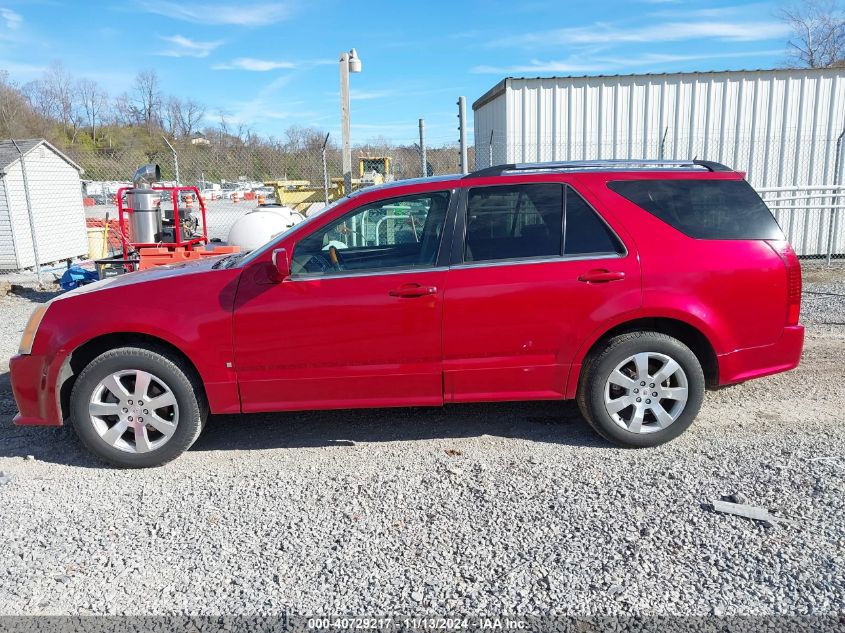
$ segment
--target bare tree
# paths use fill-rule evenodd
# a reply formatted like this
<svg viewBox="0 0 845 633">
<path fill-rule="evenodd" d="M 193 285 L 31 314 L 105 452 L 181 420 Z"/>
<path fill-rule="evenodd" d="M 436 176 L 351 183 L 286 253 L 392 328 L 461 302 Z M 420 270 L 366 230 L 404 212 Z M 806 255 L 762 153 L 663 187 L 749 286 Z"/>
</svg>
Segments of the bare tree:
<svg viewBox="0 0 845 633">
<path fill-rule="evenodd" d="M 124 92 L 119 95 L 115 100 L 113 106 L 113 119 L 116 124 L 127 126 L 135 125 L 139 123 L 138 114 L 128 94 Z"/>
<path fill-rule="evenodd" d="M 325 132 L 314 127 L 306 127 L 299 125 L 292 125 L 285 130 L 285 139 L 284 148 L 288 151 L 315 150 L 321 149 L 325 138 Z"/>
<path fill-rule="evenodd" d="M 171 96 L 168 99 L 166 104 L 162 107 L 161 114 L 161 121 L 163 129 L 171 136 L 175 137 L 179 134 L 181 127 L 181 114 L 182 104 L 178 98 Z"/>
<path fill-rule="evenodd" d="M 140 72 L 136 76 L 130 105 L 133 109 L 133 113 L 138 122 L 146 126 L 149 133 L 153 134 L 160 122 L 161 109 L 162 101 L 158 76 L 155 70 L 147 70 Z"/>
<path fill-rule="evenodd" d="M 53 95 L 58 108 L 59 118 L 63 126 L 75 132 L 79 124 L 76 105 L 75 80 L 65 69 L 60 62 L 56 62 L 46 71 L 45 80 L 49 90 Z"/>
<path fill-rule="evenodd" d="M 16 125 L 21 113 L 25 109 L 26 104 L 22 96 L 16 86 L 10 82 L 8 72 L 4 70 L 0 70 L 0 134 L 3 137 L 12 137 L 16 135 Z"/>
<path fill-rule="evenodd" d="M 186 136 L 190 136 L 196 132 L 201 121 L 205 118 L 206 112 L 205 107 L 196 101 L 189 98 L 183 105 L 181 117 L 182 127 L 182 134 Z"/>
<path fill-rule="evenodd" d="M 788 43 L 790 48 L 790 58 L 796 65 L 814 68 L 840 66 L 845 64 L 845 11 L 841 0 L 804 0 L 800 3 L 787 6 L 781 10 L 780 18 L 788 24 L 791 30 L 791 37 Z"/>
<path fill-rule="evenodd" d="M 49 138 L 55 133 L 56 121 L 43 116 L 33 108 L 28 98 L 21 87 L 9 79 L 8 71 L 0 70 L 0 138 L 42 137 Z"/>
<path fill-rule="evenodd" d="M 50 92 L 47 89 L 45 82 L 41 79 L 37 79 L 24 84 L 21 89 L 22 94 L 25 98 L 30 108 L 39 115 L 45 118 L 54 119 L 58 119 L 57 107 Z"/>
<path fill-rule="evenodd" d="M 77 105 L 77 95 L 74 78 L 69 74 L 60 62 L 55 62 L 48 68 L 40 79 L 30 82 L 23 87 L 22 92 L 27 99 L 31 108 L 42 117 L 53 120 L 60 124 L 65 133 L 69 133 L 73 142 L 79 129 L 80 121 Z"/>
<path fill-rule="evenodd" d="M 163 110 L 163 123 L 166 131 L 174 136 L 190 137 L 197 129 L 200 122 L 205 116 L 205 108 L 193 99 L 182 100 L 171 96 Z"/>
<path fill-rule="evenodd" d="M 92 139 L 96 144 L 96 139 L 97 125 L 104 115 L 108 107 L 108 94 L 94 81 L 87 78 L 82 78 L 77 83 L 76 90 L 86 124 L 90 130 Z"/>
</svg>

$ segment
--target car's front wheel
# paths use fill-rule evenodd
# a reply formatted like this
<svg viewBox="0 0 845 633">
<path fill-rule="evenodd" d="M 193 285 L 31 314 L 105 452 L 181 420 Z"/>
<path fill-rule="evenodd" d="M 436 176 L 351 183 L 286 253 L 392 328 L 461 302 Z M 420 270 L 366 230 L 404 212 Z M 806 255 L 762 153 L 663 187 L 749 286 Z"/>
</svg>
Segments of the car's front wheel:
<svg viewBox="0 0 845 633">
<path fill-rule="evenodd" d="M 193 373 L 181 367 L 179 361 L 164 350 L 135 347 L 122 347 L 107 351 L 96 358 L 83 370 L 75 382 L 70 399 L 72 423 L 83 444 L 98 456 L 115 465 L 136 468 L 162 465 L 184 453 L 197 439 L 204 423 L 206 408 L 201 389 Z"/>
<path fill-rule="evenodd" d="M 663 333 L 642 331 L 623 334 L 610 339 L 587 359 L 579 383 L 577 401 L 583 416 L 600 435 L 617 444 L 628 447 L 645 447 L 656 446 L 675 438 L 690 426 L 697 414 L 703 401 L 705 381 L 700 362 L 694 353 L 680 341 Z"/>
</svg>

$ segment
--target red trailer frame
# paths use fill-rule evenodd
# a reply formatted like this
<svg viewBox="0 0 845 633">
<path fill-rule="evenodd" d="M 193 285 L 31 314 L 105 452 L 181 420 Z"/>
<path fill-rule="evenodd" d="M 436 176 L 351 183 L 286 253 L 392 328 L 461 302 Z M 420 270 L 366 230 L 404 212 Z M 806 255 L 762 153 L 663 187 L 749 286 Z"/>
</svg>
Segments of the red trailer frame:
<svg viewBox="0 0 845 633">
<path fill-rule="evenodd" d="M 196 244 L 208 244 L 206 216 L 206 206 L 196 186 L 179 186 L 175 187 L 151 187 L 155 191 L 171 191 L 174 213 L 174 228 L 175 242 L 139 243 L 131 242 L 126 221 L 126 214 L 133 213 L 133 209 L 123 206 L 123 194 L 134 187 L 120 188 L 117 192 L 117 200 L 120 232 L 123 237 L 123 256 L 124 260 L 128 259 L 129 247 L 136 251 L 141 248 L 166 246 L 176 248 L 183 247 L 191 251 Z M 179 195 L 180 191 L 189 191 L 195 194 L 201 211 L 202 227 L 202 235 L 182 241 L 181 229 L 179 221 Z"/>
</svg>

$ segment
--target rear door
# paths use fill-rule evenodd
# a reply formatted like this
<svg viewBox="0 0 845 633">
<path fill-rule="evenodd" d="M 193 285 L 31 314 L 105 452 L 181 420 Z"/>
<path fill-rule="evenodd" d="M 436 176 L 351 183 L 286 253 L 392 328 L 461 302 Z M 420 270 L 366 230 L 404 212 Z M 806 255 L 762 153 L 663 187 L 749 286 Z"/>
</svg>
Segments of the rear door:
<svg viewBox="0 0 845 633">
<path fill-rule="evenodd" d="M 444 303 L 444 388 L 446 401 L 542 399 L 563 398 L 570 365 L 580 345 L 598 325 L 620 313 L 636 309 L 641 303 L 640 267 L 632 244 L 624 244 L 615 232 L 572 186 L 558 182 L 530 183 L 472 187 L 463 190 L 457 216 L 451 266 L 447 276 Z"/>
<path fill-rule="evenodd" d="M 787 309 L 788 278 L 784 263 L 775 248 L 786 238 L 768 208 L 748 183 L 734 173 L 694 175 L 680 173 L 671 178 L 644 178 L 636 174 L 617 175 L 606 185 L 609 191 L 605 198 L 625 212 L 626 221 L 636 222 L 641 230 L 639 245 L 642 256 L 646 306 L 665 303 L 668 297 L 682 297 L 682 309 L 704 315 L 717 336 L 711 339 L 718 353 L 772 344 L 782 337 Z"/>
</svg>

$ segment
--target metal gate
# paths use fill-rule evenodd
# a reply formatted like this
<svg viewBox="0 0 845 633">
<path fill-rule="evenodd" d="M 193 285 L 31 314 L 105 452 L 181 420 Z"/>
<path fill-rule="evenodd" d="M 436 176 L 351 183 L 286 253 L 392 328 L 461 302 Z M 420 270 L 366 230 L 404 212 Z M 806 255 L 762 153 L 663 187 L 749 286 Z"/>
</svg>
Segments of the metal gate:
<svg viewBox="0 0 845 633">
<path fill-rule="evenodd" d="M 761 188 L 757 190 L 771 210 L 798 255 L 808 257 L 824 257 L 828 260 L 845 257 L 845 189 L 844 185 L 816 185 L 809 186 Z"/>
</svg>

